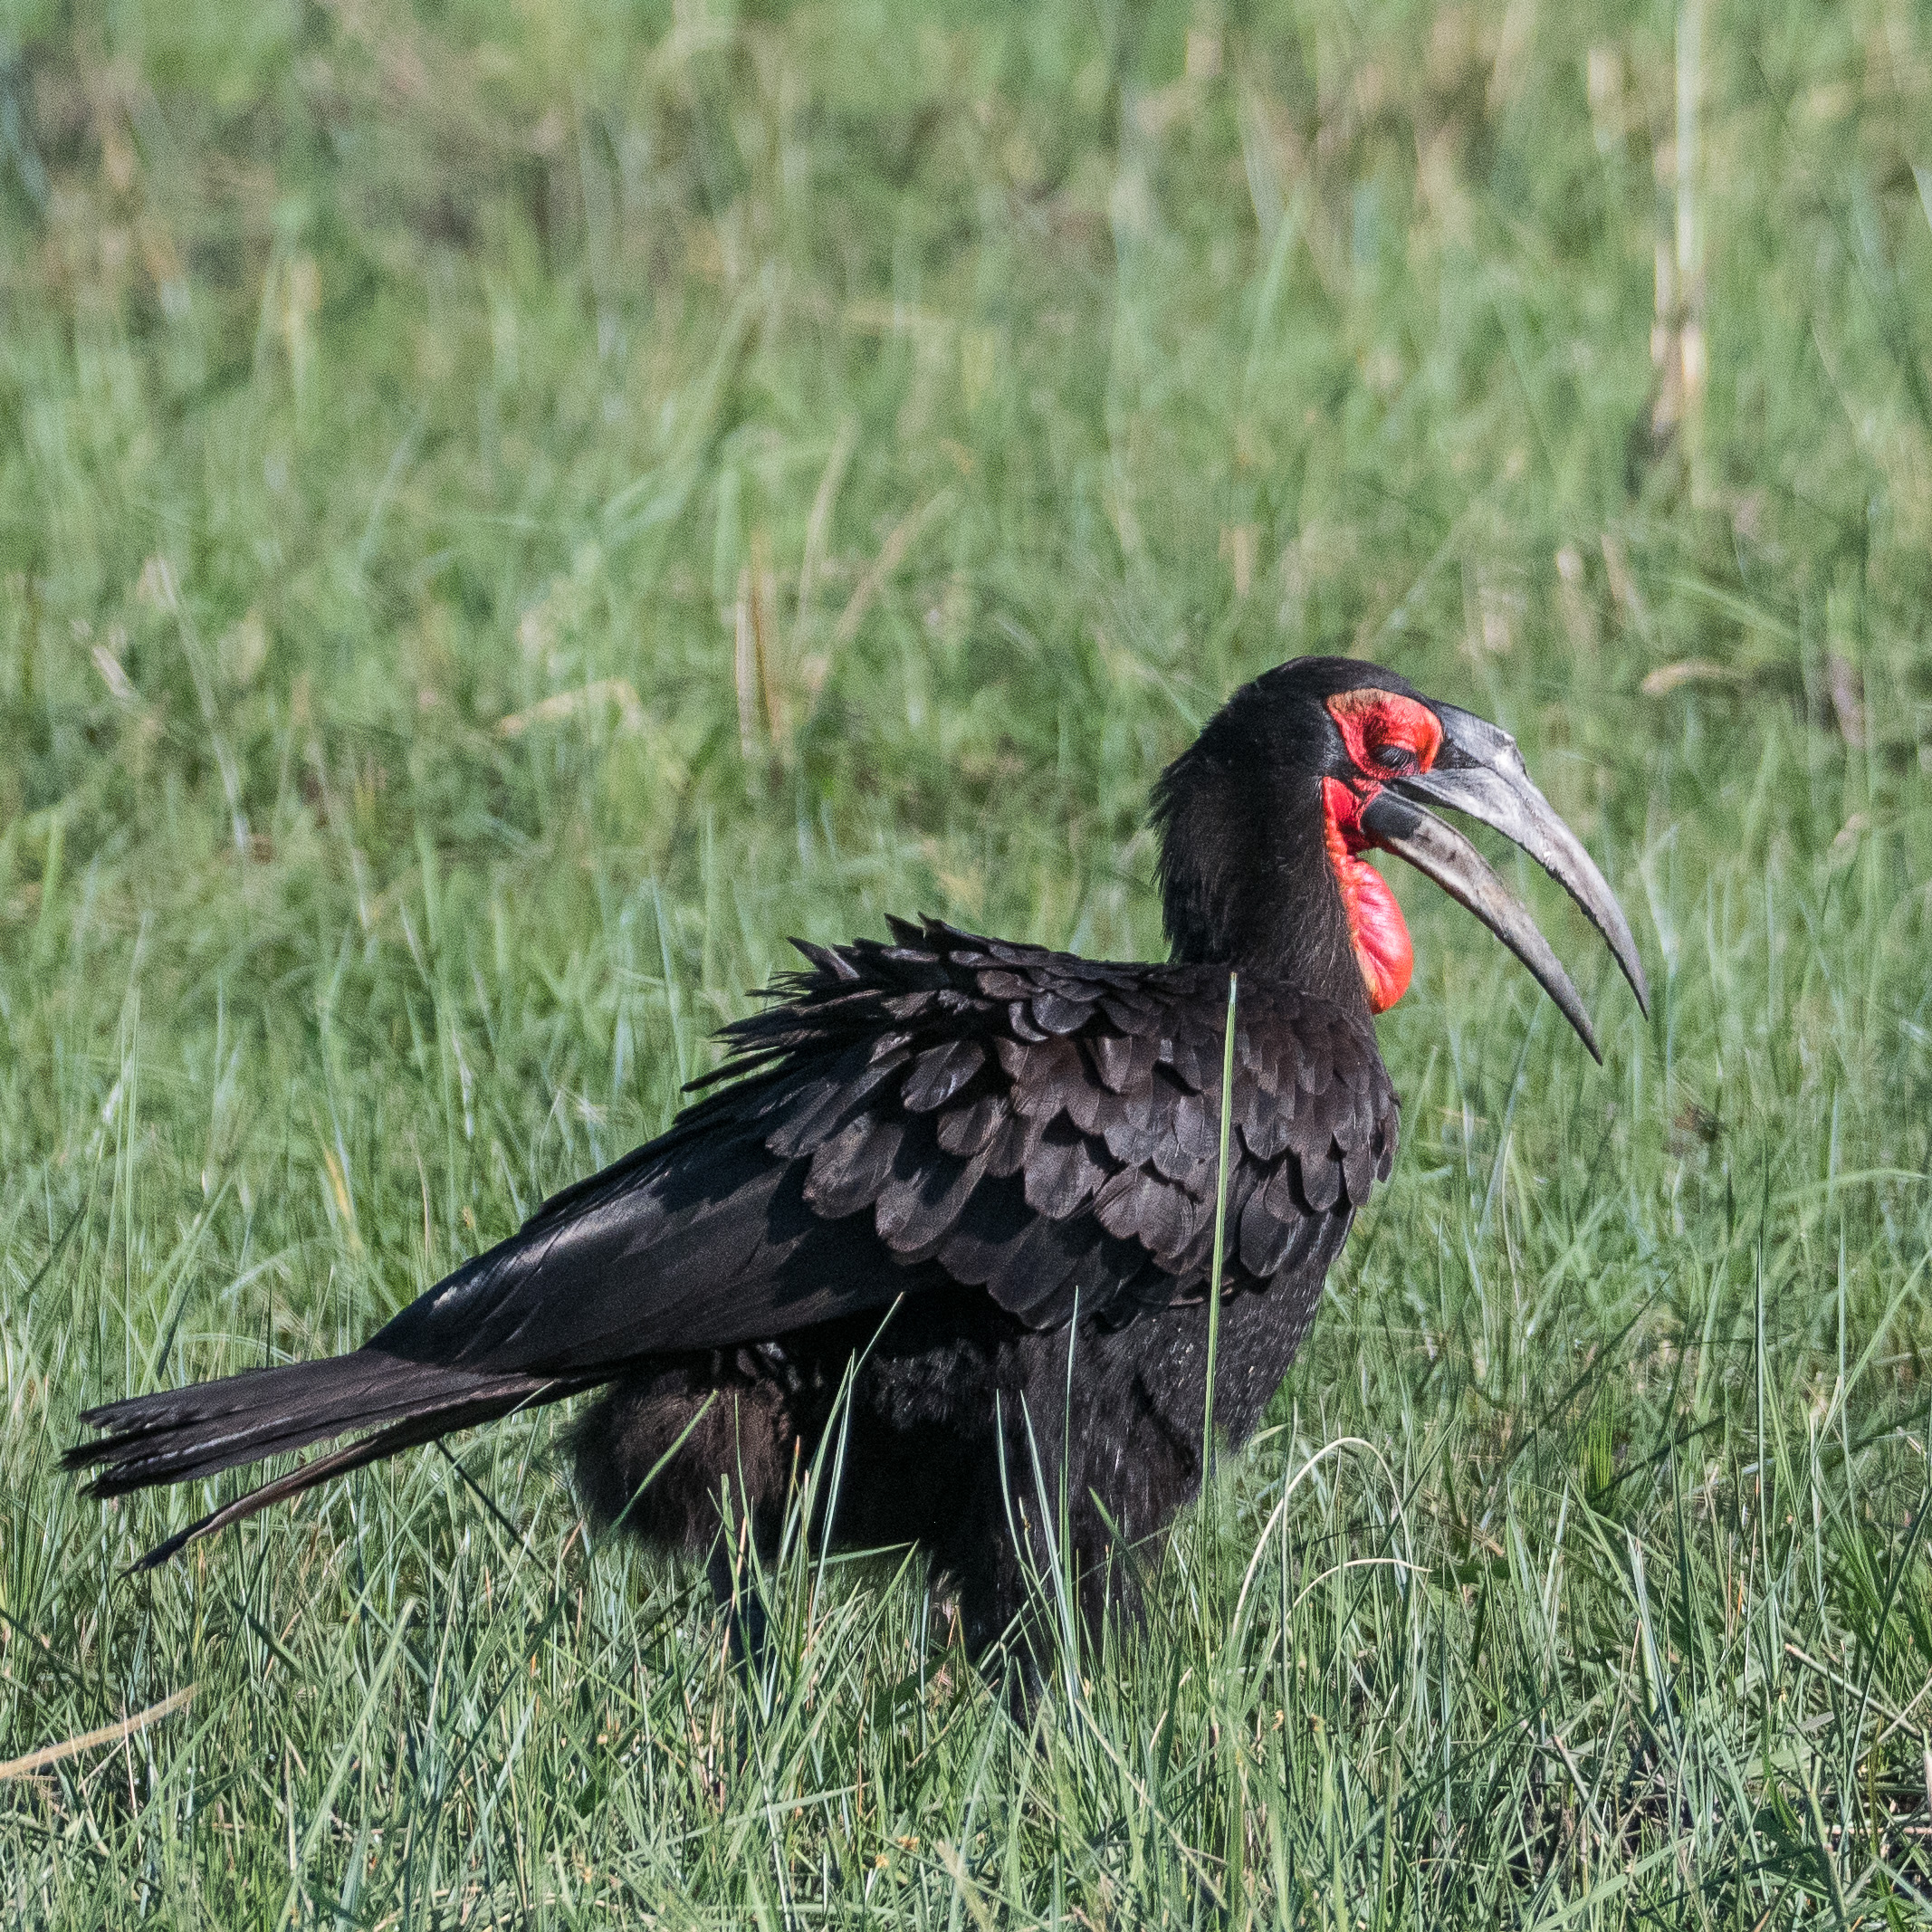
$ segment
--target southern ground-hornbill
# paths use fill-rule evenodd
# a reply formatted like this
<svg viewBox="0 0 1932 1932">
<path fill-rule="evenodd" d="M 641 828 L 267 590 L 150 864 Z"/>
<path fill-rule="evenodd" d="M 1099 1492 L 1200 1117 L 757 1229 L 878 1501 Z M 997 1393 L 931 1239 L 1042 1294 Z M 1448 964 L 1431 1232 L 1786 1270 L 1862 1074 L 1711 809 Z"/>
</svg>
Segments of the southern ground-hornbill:
<svg viewBox="0 0 1932 1932">
<path fill-rule="evenodd" d="M 579 1487 L 593 1516 L 717 1564 L 722 1506 L 769 1542 L 828 1428 L 845 1430 L 834 1523 L 840 1542 L 861 1548 L 920 1542 L 955 1590 L 969 1643 L 983 1650 L 1024 1605 L 1027 1524 L 1062 1506 L 1091 1618 L 1116 1543 L 1153 1540 L 1200 1483 L 1217 1197 L 1225 1233 L 1213 1415 L 1228 1439 L 1245 1439 L 1290 1364 L 1353 1219 L 1394 1158 L 1398 1105 L 1371 1023 L 1409 984 L 1411 949 L 1399 907 L 1363 850 L 1394 852 L 1441 885 L 1516 952 L 1595 1053 L 1583 1007 L 1528 913 L 1465 838 L 1427 808 L 1449 807 L 1507 835 L 1569 889 L 1646 1001 L 1630 927 L 1595 866 L 1535 786 L 1506 733 L 1367 663 L 1313 657 L 1281 665 L 1238 692 L 1159 780 L 1153 802 L 1170 963 L 1100 962 L 927 923 L 893 923 L 891 941 L 813 947 L 761 1011 L 726 1028 L 730 1059 L 663 1136 L 547 1201 L 519 1232 L 460 1267 L 347 1356 L 270 1368 L 93 1409 L 82 1420 L 102 1433 L 68 1454 L 102 1497 L 196 1478 L 355 1431 L 358 1439 L 232 1502 L 158 1545 L 146 1562 L 343 1471 L 512 1411 L 603 1388 L 571 1431 Z M 1219 1160 L 1229 976 L 1238 978 L 1228 1160 Z"/>
</svg>

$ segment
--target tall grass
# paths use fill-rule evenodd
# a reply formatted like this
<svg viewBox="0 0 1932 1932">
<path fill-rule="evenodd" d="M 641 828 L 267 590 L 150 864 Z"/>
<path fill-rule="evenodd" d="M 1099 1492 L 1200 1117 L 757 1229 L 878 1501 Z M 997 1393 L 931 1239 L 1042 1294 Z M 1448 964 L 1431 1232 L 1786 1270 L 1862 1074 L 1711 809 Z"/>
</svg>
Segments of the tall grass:
<svg viewBox="0 0 1932 1932">
<path fill-rule="evenodd" d="M 0 35 L 0 1890 L 13 1924 L 1491 1927 L 1932 1923 L 1928 940 L 1932 34 L 1886 1 L 1591 8 L 1062 4 L 995 8 L 151 5 L 16 6 Z M 1235 681 L 1306 649 L 1351 649 L 1508 724 L 1634 913 L 1658 996 L 1647 1027 L 1547 884 L 1524 880 L 1597 1012 L 1603 1072 L 1464 916 L 1403 882 L 1420 964 L 1382 1039 L 1406 1105 L 1398 1174 L 1361 1223 L 1267 1430 L 1175 1537 L 1140 1627 L 1064 1657 L 1029 1710 L 980 1680 L 906 1553 L 836 1564 L 799 1538 L 766 1577 L 773 1643 L 734 1672 L 703 1582 L 587 1539 L 543 1417 L 374 1469 L 138 1579 L 123 1566 L 208 1497 L 84 1504 L 53 1466 L 84 1405 L 129 1390 L 348 1345 L 562 1182 L 656 1131 L 793 934 L 831 940 L 914 910 L 1103 955 L 1157 952 L 1145 788 Z"/>
</svg>

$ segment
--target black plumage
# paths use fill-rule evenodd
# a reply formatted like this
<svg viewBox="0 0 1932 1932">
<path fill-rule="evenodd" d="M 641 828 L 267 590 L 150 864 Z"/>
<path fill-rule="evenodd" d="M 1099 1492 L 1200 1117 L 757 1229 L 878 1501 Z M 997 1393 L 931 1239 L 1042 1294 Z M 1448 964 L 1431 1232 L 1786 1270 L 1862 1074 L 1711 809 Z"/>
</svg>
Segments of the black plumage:
<svg viewBox="0 0 1932 1932">
<path fill-rule="evenodd" d="M 1338 691 L 1413 694 L 1389 674 L 1343 660 L 1301 660 L 1246 688 L 1164 777 L 1157 799 L 1171 963 L 1101 962 L 975 935 L 937 922 L 892 922 L 890 940 L 812 947 L 760 1011 L 726 1028 L 727 1061 L 665 1135 L 549 1200 L 518 1233 L 462 1267 L 350 1354 L 109 1404 L 83 1419 L 102 1434 L 71 1453 L 103 1496 L 207 1474 L 356 1430 L 360 1439 L 234 1502 L 159 1547 L 148 1560 L 315 1481 L 458 1428 L 603 1386 L 571 1432 L 580 1487 L 592 1512 L 658 1545 L 701 1555 L 718 1535 L 721 1490 L 770 1539 L 854 1362 L 836 1529 L 858 1546 L 920 1540 L 957 1589 L 969 1640 L 980 1648 L 1007 1628 L 1023 1602 L 1020 1538 L 1064 1487 L 1088 1611 L 1103 1599 L 1114 1540 L 1155 1537 L 1200 1482 L 1213 1242 L 1224 1105 L 1229 1132 L 1216 1420 L 1236 1442 L 1249 1433 L 1295 1353 L 1350 1224 L 1395 1155 L 1398 1102 L 1382 1062 L 1322 785 L 1339 772 L 1372 795 L 1389 774 L 1364 775 L 1329 702 Z M 1239 973 L 1230 1094 L 1221 1089 L 1230 971 Z"/>
</svg>

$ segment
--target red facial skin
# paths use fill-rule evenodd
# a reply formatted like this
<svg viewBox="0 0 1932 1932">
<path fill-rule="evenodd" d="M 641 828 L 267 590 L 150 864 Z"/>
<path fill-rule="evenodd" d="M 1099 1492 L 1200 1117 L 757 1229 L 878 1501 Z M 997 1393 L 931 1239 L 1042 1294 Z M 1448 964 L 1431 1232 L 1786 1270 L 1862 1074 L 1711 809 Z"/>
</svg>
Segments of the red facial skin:
<svg viewBox="0 0 1932 1932">
<path fill-rule="evenodd" d="M 1325 839 L 1372 1012 L 1381 1013 L 1394 1004 L 1409 988 L 1414 954 L 1406 925 L 1392 893 L 1374 867 L 1357 855 L 1373 843 L 1361 827 L 1361 814 L 1389 778 L 1429 769 L 1440 749 L 1440 722 L 1426 705 L 1395 693 L 1360 688 L 1334 695 L 1326 701 L 1356 773 L 1346 781 L 1328 777 L 1323 780 Z"/>
</svg>

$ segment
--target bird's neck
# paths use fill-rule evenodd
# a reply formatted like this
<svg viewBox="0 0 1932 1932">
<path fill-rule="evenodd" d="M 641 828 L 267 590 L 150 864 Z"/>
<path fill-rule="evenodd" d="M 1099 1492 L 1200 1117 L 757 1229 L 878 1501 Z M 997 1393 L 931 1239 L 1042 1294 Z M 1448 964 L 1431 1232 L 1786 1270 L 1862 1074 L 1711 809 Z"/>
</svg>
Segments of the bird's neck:
<svg viewBox="0 0 1932 1932">
<path fill-rule="evenodd" d="M 1156 794 L 1155 816 L 1162 838 L 1160 871 L 1164 921 L 1172 957 L 1177 962 L 1224 965 L 1344 1004 L 1381 1009 L 1406 985 L 1407 940 L 1399 912 L 1378 875 L 1348 849 L 1349 839 L 1325 804 L 1322 780 L 1314 776 L 1285 770 L 1245 746 L 1204 740 L 1168 770 Z M 1400 954 L 1401 986 L 1377 962 L 1390 954 Z"/>
</svg>

